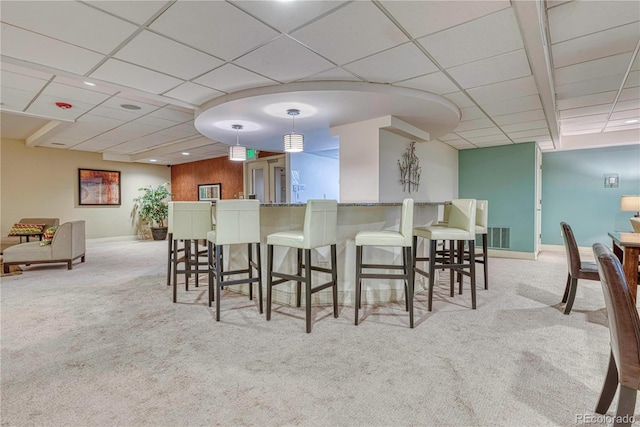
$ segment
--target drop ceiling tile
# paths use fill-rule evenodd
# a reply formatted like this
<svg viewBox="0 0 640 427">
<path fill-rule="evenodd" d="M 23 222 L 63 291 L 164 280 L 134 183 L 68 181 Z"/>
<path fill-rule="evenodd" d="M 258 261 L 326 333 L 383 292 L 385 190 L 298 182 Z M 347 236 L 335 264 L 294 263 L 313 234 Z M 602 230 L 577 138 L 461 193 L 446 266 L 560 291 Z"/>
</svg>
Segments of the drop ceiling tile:
<svg viewBox="0 0 640 427">
<path fill-rule="evenodd" d="M 339 7 L 346 2 L 342 1 L 323 1 L 281 2 L 259 1 L 241 1 L 231 1 L 236 5 L 261 21 L 285 33 L 287 33 L 296 28 L 303 26 L 307 23 L 331 10 Z"/>
<path fill-rule="evenodd" d="M 502 125 L 501 128 L 508 134 L 514 132 L 529 130 L 534 129 L 539 129 L 547 126 L 546 120 L 539 120 L 535 121 L 505 125 Z"/>
<path fill-rule="evenodd" d="M 223 61 L 212 56 L 148 31 L 143 31 L 116 53 L 113 57 L 176 77 L 187 80 L 191 79 L 207 72 L 223 64 Z"/>
<path fill-rule="evenodd" d="M 625 53 L 586 62 L 555 69 L 556 85 L 564 85 L 576 82 L 614 75 L 624 74 L 628 68 L 631 57 L 631 53 Z"/>
<path fill-rule="evenodd" d="M 221 1 L 178 1 L 173 4 L 159 17 L 151 24 L 149 28 L 175 40 L 181 42 L 225 60 L 231 60 L 269 41 L 277 36 L 278 32 L 245 13 L 229 3 Z"/>
<path fill-rule="evenodd" d="M 108 54 L 139 28 L 139 27 L 79 2 L 61 1 L 43 1 L 23 2 L 3 1 L 2 6 L 2 21 L 54 39 L 105 54 Z"/>
<path fill-rule="evenodd" d="M 394 86 L 407 87 L 422 90 L 440 95 L 459 91 L 459 89 L 451 80 L 447 78 L 445 74 L 441 72 L 437 72 L 396 83 L 394 83 Z"/>
<path fill-rule="evenodd" d="M 102 139 L 93 138 L 93 139 L 83 142 L 74 146 L 72 149 L 76 150 L 89 151 L 100 152 L 104 152 L 117 143 L 108 140 Z"/>
<path fill-rule="evenodd" d="M 611 123 L 609 123 L 606 127 L 604 131 L 605 132 L 628 130 L 640 129 L 640 125 L 636 124 L 623 124 L 619 125 Z"/>
<path fill-rule="evenodd" d="M 444 97 L 448 99 L 454 103 L 460 108 L 475 107 L 476 105 L 466 94 L 460 91 L 444 94 Z"/>
<path fill-rule="evenodd" d="M 78 118 L 77 123 L 88 123 L 93 124 L 97 126 L 102 126 L 112 129 L 126 123 L 126 120 L 119 119 L 101 116 L 99 115 L 93 114 L 93 112 L 88 112 L 90 113 L 85 114 Z"/>
<path fill-rule="evenodd" d="M 225 93 L 194 83 L 187 82 L 163 94 L 166 96 L 187 102 L 197 106 L 202 104 L 216 97 L 223 95 Z"/>
<path fill-rule="evenodd" d="M 542 109 L 534 110 L 516 113 L 496 116 L 493 116 L 493 118 L 497 124 L 501 126 L 510 124 L 541 120 L 545 119 L 544 113 Z"/>
<path fill-rule="evenodd" d="M 33 91 L 25 91 L 8 87 L 3 87 L 2 90 L 1 106 L 3 111 L 5 110 L 22 112 L 29 104 L 33 100 L 34 96 Z"/>
<path fill-rule="evenodd" d="M 477 137 L 473 137 L 465 138 L 469 141 L 473 143 L 481 146 L 485 146 L 488 144 L 509 144 L 513 142 L 507 137 L 502 134 L 499 135 L 494 135 Z"/>
<path fill-rule="evenodd" d="M 612 113 L 610 119 L 610 123 L 612 121 L 621 120 L 636 119 L 640 119 L 640 106 L 638 106 L 634 109 L 624 110 Z"/>
<path fill-rule="evenodd" d="M 520 140 L 524 138 L 529 138 L 536 137 L 536 139 L 539 137 L 544 137 L 549 138 L 550 136 L 548 128 L 544 127 L 546 128 L 528 130 L 508 133 L 508 136 L 515 141 L 516 140 Z"/>
<path fill-rule="evenodd" d="M 155 1 L 151 0 L 139 1 L 114 1 L 110 0 L 106 1 L 101 1 L 91 0 L 91 5 L 106 11 L 123 19 L 135 22 L 137 24 L 144 24 L 154 15 L 159 11 L 161 11 L 167 3 L 166 1 Z"/>
<path fill-rule="evenodd" d="M 559 99 L 572 98 L 599 93 L 615 90 L 617 91 L 620 87 L 625 74 L 621 74 L 617 75 L 609 76 L 604 77 L 556 86 L 556 94 Z"/>
<path fill-rule="evenodd" d="M 465 121 L 460 122 L 454 130 L 457 133 L 461 131 L 465 131 L 469 130 L 487 128 L 491 128 L 495 126 L 489 119 L 478 119 Z"/>
<path fill-rule="evenodd" d="M 633 71 L 629 73 L 629 74 L 626 81 L 625 80 L 624 88 L 638 88 L 640 85 L 640 71 Z"/>
<path fill-rule="evenodd" d="M 600 122 L 582 123 L 578 124 L 564 125 L 561 127 L 563 135 L 579 134 L 584 133 L 593 133 L 593 131 L 600 131 L 605 125 L 605 121 Z"/>
<path fill-rule="evenodd" d="M 2 55 L 8 57 L 43 65 L 81 75 L 86 73 L 103 59 L 103 55 L 69 44 L 1 23 Z M 2 8 L 4 13 L 4 2 Z M 34 46 L 39 47 L 34 50 Z"/>
<path fill-rule="evenodd" d="M 592 34 L 560 43 L 554 44 L 551 49 L 554 67 L 559 68 L 588 61 L 622 53 L 633 51 L 638 39 L 638 23 L 634 23 Z"/>
<path fill-rule="evenodd" d="M 161 146 L 175 140 L 172 136 L 155 133 L 153 134 L 144 136 L 130 140 L 121 144 L 117 148 L 117 150 L 129 154 L 134 154 L 152 147 Z"/>
<path fill-rule="evenodd" d="M 48 81 L 44 79 L 31 77 L 30 76 L 3 70 L 0 73 L 0 81 L 1 81 L 3 90 L 7 88 L 11 88 L 33 93 L 35 94 L 44 88 Z"/>
<path fill-rule="evenodd" d="M 82 122 L 78 121 L 74 126 L 67 127 L 55 135 L 62 138 L 67 138 L 75 140 L 79 142 L 87 140 L 107 131 L 111 129 L 111 127 L 106 125 L 100 125 L 93 123 L 86 122 Z"/>
<path fill-rule="evenodd" d="M 339 67 L 334 67 L 334 68 L 327 70 L 317 74 L 312 75 L 300 80 L 305 81 L 335 80 L 348 81 L 361 81 L 363 80 L 357 77 L 345 70 Z"/>
<path fill-rule="evenodd" d="M 194 80 L 194 82 L 216 90 L 229 93 L 249 88 L 275 84 L 277 82 L 232 64 L 227 64 Z"/>
<path fill-rule="evenodd" d="M 531 75 L 531 71 L 529 65 L 527 57 L 524 50 L 519 50 L 486 59 L 454 67 L 447 70 L 452 77 L 465 89 L 472 88 L 524 77 Z"/>
<path fill-rule="evenodd" d="M 503 115 L 513 113 L 542 109 L 542 105 L 538 95 L 531 95 L 523 97 L 515 98 L 494 103 L 480 105 L 490 116 L 499 115 Z"/>
<path fill-rule="evenodd" d="M 50 73 L 27 68 L 10 63 L 6 62 L 0 62 L 0 70 L 9 72 L 30 77 L 43 80 L 50 80 L 54 75 Z"/>
<path fill-rule="evenodd" d="M 597 114 L 608 114 L 612 107 L 612 103 L 607 104 L 602 104 L 586 107 L 577 108 L 573 109 L 561 110 L 559 116 L 562 120 L 566 119 L 579 117 L 592 115 Z"/>
<path fill-rule="evenodd" d="M 640 101 L 637 99 L 634 100 L 622 101 L 617 102 L 614 108 L 613 112 L 628 110 L 634 109 L 638 109 L 640 104 Z"/>
<path fill-rule="evenodd" d="M 434 33 L 481 17 L 509 7 L 511 3 L 507 0 L 495 1 L 404 1 L 386 0 L 381 3 L 410 34 L 414 38 L 418 38 L 424 35 Z"/>
<path fill-rule="evenodd" d="M 466 90 L 474 100 L 480 104 L 489 104 L 495 102 L 532 95 L 538 95 L 538 90 L 533 76 L 527 76 L 525 77 L 499 82 Z"/>
<path fill-rule="evenodd" d="M 93 79 L 86 78 L 72 77 L 68 77 L 57 75 L 53 81 L 57 84 L 61 84 L 66 86 L 71 87 L 87 90 L 98 93 L 103 94 L 114 95 L 120 91 L 111 86 L 97 82 L 91 80 Z M 84 83 L 85 81 L 95 83 L 95 86 L 91 86 Z"/>
<path fill-rule="evenodd" d="M 332 68 L 333 64 L 309 50 L 295 41 L 285 36 L 283 36 L 253 51 L 234 61 L 237 65 L 251 69 L 260 74 L 277 81 L 284 82 L 289 82 L 309 76 Z"/>
<path fill-rule="evenodd" d="M 510 145 L 514 143 L 508 139 L 506 140 L 488 141 L 480 143 L 474 143 L 477 147 L 481 148 L 497 146 Z"/>
<path fill-rule="evenodd" d="M 585 107 L 593 105 L 610 104 L 614 101 L 617 91 L 610 91 L 608 92 L 604 92 L 582 96 L 572 98 L 560 99 L 557 100 L 557 105 L 560 110 L 566 110 L 576 108 Z"/>
<path fill-rule="evenodd" d="M 468 149 L 477 148 L 476 146 L 467 141 L 461 140 L 457 141 L 453 141 L 445 143 L 459 150 L 464 149 Z"/>
<path fill-rule="evenodd" d="M 70 86 L 54 82 L 50 84 L 42 91 L 41 95 L 44 95 L 56 98 L 60 101 L 69 103 L 73 105 L 76 103 L 80 102 L 88 104 L 100 104 L 111 96 L 108 94 L 97 92 L 79 87 Z"/>
<path fill-rule="evenodd" d="M 195 135 L 201 135 L 196 129 L 192 122 L 190 123 L 185 123 L 168 128 L 161 131 L 160 133 L 172 136 L 175 138 L 186 138 Z"/>
<path fill-rule="evenodd" d="M 512 8 L 507 8 L 475 20 L 431 35 L 417 40 L 435 59 L 442 67 L 449 68 L 459 65 L 468 63 L 522 49 L 524 46 Z"/>
<path fill-rule="evenodd" d="M 448 134 L 447 134 L 438 138 L 438 140 L 445 142 L 451 141 L 460 140 L 459 136 L 454 133 L 450 133 Z"/>
<path fill-rule="evenodd" d="M 191 110 L 184 110 L 177 107 L 167 106 L 154 111 L 149 115 L 161 118 L 172 121 L 176 123 L 181 123 L 191 121 L 193 121 L 194 117 L 194 112 Z"/>
<path fill-rule="evenodd" d="M 548 10 L 548 16 L 551 39 L 552 44 L 605 30 L 638 21 L 639 17 L 639 9 L 637 1 L 572 1 Z M 579 23 L 579 25 L 572 25 L 568 23 Z"/>
<path fill-rule="evenodd" d="M 376 6 L 369 2 L 353 2 L 342 7 L 302 28 L 291 33 L 294 38 L 300 41 L 311 49 L 338 65 L 342 65 L 406 42 L 408 39 Z"/>
<path fill-rule="evenodd" d="M 139 124 L 147 125 L 151 126 L 155 128 L 159 131 L 176 125 L 176 122 L 157 117 L 150 115 L 146 115 L 136 119 L 134 123 Z"/>
<path fill-rule="evenodd" d="M 118 106 L 111 107 L 105 106 L 104 104 L 91 110 L 91 114 L 94 115 L 111 119 L 120 120 L 124 122 L 134 120 L 140 116 L 140 114 L 132 111 L 123 109 Z"/>
<path fill-rule="evenodd" d="M 463 108 L 461 109 L 462 115 L 461 120 L 471 120 L 475 119 L 486 118 L 486 116 L 479 107 L 474 106 L 473 107 Z"/>
<path fill-rule="evenodd" d="M 72 109 L 62 109 L 56 106 L 55 103 L 60 101 L 59 97 L 46 95 L 42 94 L 27 108 L 26 112 L 51 118 L 66 120 L 74 120 L 82 114 L 90 110 L 95 105 L 89 103 L 74 101 Z"/>
<path fill-rule="evenodd" d="M 493 126 L 493 127 L 464 131 L 460 131 L 456 130 L 456 134 L 463 138 L 467 139 L 479 137 L 498 135 L 504 135 L 502 131 L 498 127 Z"/>
<path fill-rule="evenodd" d="M 438 68 L 412 43 L 407 43 L 359 60 L 344 66 L 345 69 L 359 76 L 364 77 L 367 81 L 379 83 L 391 83 L 438 71 Z"/>
<path fill-rule="evenodd" d="M 152 93 L 157 94 L 163 93 L 181 84 L 182 80 L 117 60 L 113 59 L 109 59 L 95 71 L 91 73 L 91 77 L 112 82 L 126 86 L 131 88 L 135 88 Z"/>
<path fill-rule="evenodd" d="M 132 97 L 121 93 L 117 96 L 110 98 L 102 104 L 104 106 L 121 110 L 132 113 L 136 116 L 141 116 L 152 112 L 162 108 L 166 103 L 159 106 L 151 102 L 154 100 L 147 99 L 143 100 Z M 140 110 L 134 110 L 123 108 L 122 105 L 126 105 L 128 104 L 140 107 Z"/>
</svg>

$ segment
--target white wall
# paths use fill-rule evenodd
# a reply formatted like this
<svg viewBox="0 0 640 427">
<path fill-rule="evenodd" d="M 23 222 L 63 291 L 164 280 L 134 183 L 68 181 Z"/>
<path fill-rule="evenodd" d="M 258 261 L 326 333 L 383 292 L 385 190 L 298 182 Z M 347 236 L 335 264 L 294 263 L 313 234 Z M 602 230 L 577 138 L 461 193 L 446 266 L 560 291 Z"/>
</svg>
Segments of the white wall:
<svg viewBox="0 0 640 427">
<path fill-rule="evenodd" d="M 289 157 L 289 163 L 292 172 L 297 172 L 298 182 L 296 183 L 293 178 L 294 174 L 290 174 L 291 178 L 291 185 L 289 189 L 291 196 L 290 200 L 295 203 L 299 202 L 304 203 L 309 199 L 328 199 L 339 200 L 339 185 L 340 163 L 338 159 L 317 155 L 310 153 L 291 153 Z M 303 190 L 300 190 L 300 185 L 303 185 Z M 294 189 L 298 189 L 297 193 Z"/>
<path fill-rule="evenodd" d="M 437 140 L 426 142 L 416 142 L 415 152 L 420 160 L 421 172 L 420 184 L 417 191 L 403 192 L 398 163 L 412 140 L 388 131 L 380 129 L 380 158 L 379 162 L 380 178 L 380 192 L 379 198 L 380 202 L 398 202 L 407 197 L 411 197 L 418 201 L 445 201 L 458 197 L 458 153 L 456 149 Z"/>
<path fill-rule="evenodd" d="M 86 220 L 86 238 L 96 238 L 137 235 L 131 215 L 134 203 L 133 199 L 140 195 L 138 188 L 172 181 L 170 170 L 167 166 L 105 161 L 99 153 L 38 147 L 26 147 L 24 141 L 8 139 L 2 139 L 0 149 L 0 236 L 7 236 L 12 225 L 23 217 L 58 217 L 61 223 L 73 220 Z M 121 171 L 121 206 L 79 206 L 78 201 L 78 168 L 83 168 Z"/>
<path fill-rule="evenodd" d="M 374 119 L 366 121 L 331 128 L 331 136 L 340 136 L 340 202 L 378 202 L 379 192 L 379 127 L 388 124 L 384 119 Z"/>
</svg>

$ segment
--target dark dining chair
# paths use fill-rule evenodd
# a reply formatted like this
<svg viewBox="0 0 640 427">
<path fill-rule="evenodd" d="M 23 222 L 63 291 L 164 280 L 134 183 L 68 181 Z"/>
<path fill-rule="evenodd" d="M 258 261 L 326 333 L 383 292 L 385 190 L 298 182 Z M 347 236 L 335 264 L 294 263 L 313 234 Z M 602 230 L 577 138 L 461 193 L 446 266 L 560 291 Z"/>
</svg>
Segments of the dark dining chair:
<svg viewBox="0 0 640 427">
<path fill-rule="evenodd" d="M 582 262 L 572 229 L 567 223 L 561 221 L 562 234 L 564 239 L 568 269 L 568 273 L 567 280 L 562 302 L 567 304 L 565 306 L 564 314 L 568 315 L 570 313 L 575 297 L 578 279 L 600 280 L 596 263 L 590 262 Z"/>
<path fill-rule="evenodd" d="M 640 387 L 640 318 L 634 302 L 630 294 L 626 279 L 619 260 L 606 245 L 597 243 L 592 246 L 600 276 L 609 325 L 611 350 L 609 364 L 601 394 L 596 407 L 596 413 L 605 414 L 609 408 L 619 386 L 618 400 L 614 426 L 630 426 L 633 421 L 637 392 Z"/>
</svg>

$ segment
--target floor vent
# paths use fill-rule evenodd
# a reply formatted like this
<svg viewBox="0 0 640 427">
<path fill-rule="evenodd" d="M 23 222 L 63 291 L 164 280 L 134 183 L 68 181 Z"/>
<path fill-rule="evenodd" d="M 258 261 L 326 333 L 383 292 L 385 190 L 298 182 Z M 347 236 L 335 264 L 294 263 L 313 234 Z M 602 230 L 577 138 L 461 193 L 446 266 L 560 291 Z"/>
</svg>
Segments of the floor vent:
<svg viewBox="0 0 640 427">
<path fill-rule="evenodd" d="M 488 247 L 492 248 L 509 249 L 510 247 L 510 228 L 496 227 L 489 227 L 487 236 L 488 240 Z"/>
</svg>

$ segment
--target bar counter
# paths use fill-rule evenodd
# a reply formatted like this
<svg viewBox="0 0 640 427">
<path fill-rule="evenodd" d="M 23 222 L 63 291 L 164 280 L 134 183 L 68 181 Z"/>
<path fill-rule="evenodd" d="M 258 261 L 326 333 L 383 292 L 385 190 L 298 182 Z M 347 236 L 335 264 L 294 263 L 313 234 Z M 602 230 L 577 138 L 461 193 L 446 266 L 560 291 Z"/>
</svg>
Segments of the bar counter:
<svg viewBox="0 0 640 427">
<path fill-rule="evenodd" d="M 339 303 L 345 305 L 353 305 L 355 284 L 355 235 L 361 230 L 398 230 L 402 203 L 338 203 L 337 228 L 337 258 Z M 261 250 L 263 274 L 263 284 L 266 284 L 266 255 L 267 251 L 266 240 L 268 235 L 275 232 L 302 229 L 306 204 L 300 203 L 263 203 L 261 207 Z M 370 279 L 363 281 L 363 300 L 364 304 L 404 301 L 404 282 L 397 280 Z M 401 264 L 401 248 L 367 247 L 363 255 L 367 263 L 390 263 Z M 414 225 L 428 225 L 438 220 L 438 207 L 449 202 L 423 202 L 415 201 L 414 206 Z M 295 272 L 295 250 L 282 247 L 274 246 L 274 271 Z M 295 306 L 295 281 L 274 287 L 273 302 Z M 225 248 L 225 269 L 246 263 L 246 249 Z M 312 251 L 312 260 L 319 265 L 328 267 L 330 258 L 330 248 L 327 247 Z M 331 290 L 327 289 L 313 295 L 313 305 L 331 305 Z M 425 289 L 425 282 L 417 277 L 415 286 L 417 293 Z M 327 280 L 327 276 L 314 272 L 313 277 L 314 283 Z M 422 244 L 418 248 L 419 253 L 423 254 L 426 248 Z M 248 293 L 248 287 L 238 287 L 242 293 Z"/>
</svg>

